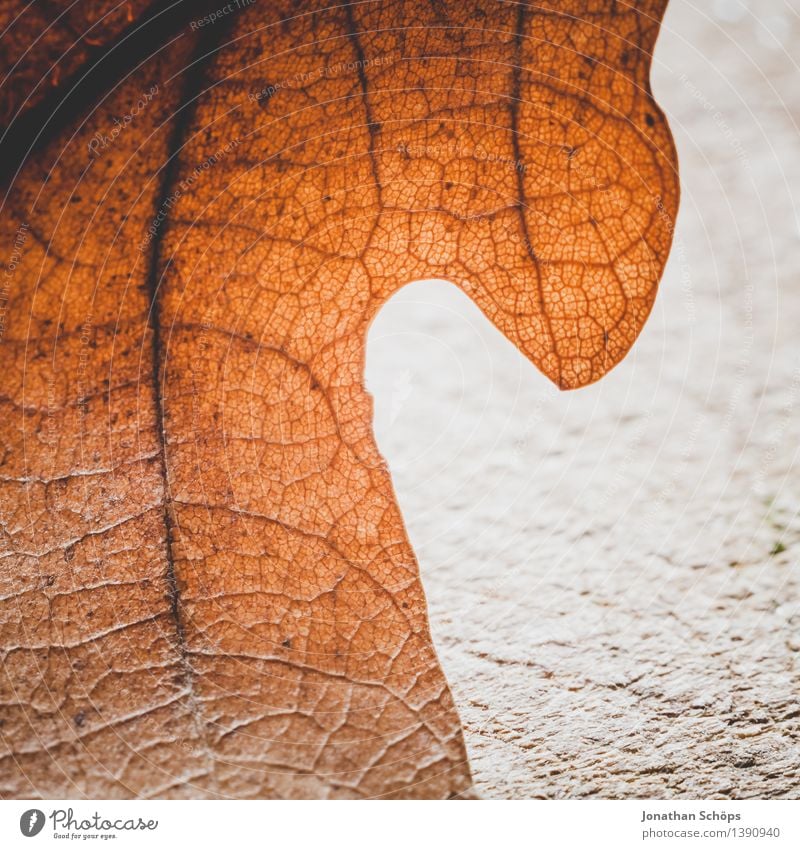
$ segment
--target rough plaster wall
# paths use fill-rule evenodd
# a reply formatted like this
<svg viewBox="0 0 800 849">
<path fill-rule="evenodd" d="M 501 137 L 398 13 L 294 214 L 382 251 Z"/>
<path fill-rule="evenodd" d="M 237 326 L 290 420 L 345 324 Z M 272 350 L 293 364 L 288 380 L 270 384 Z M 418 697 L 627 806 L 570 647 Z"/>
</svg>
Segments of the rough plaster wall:
<svg viewBox="0 0 800 849">
<path fill-rule="evenodd" d="M 800 37 L 800 4 L 771 1 L 751 5 L 761 22 L 734 0 L 696 5 L 672 0 L 656 55 L 653 87 L 672 124 L 681 159 L 683 198 L 673 253 L 652 317 L 629 358 L 601 383 L 576 393 L 560 394 L 495 331 L 465 297 L 446 283 L 420 282 L 403 290 L 382 312 L 371 332 L 367 377 L 375 396 L 379 443 L 388 459 L 427 587 L 435 640 L 464 722 L 478 791 L 485 797 L 800 797 L 800 609 L 797 596 L 800 541 L 800 289 L 796 270 L 800 236 L 800 90 L 796 46 Z"/>
</svg>

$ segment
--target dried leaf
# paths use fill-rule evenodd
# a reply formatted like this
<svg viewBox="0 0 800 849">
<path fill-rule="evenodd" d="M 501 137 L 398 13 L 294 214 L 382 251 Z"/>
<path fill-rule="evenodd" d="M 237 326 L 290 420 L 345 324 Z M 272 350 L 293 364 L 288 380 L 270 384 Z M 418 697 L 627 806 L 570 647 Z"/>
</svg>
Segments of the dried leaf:
<svg viewBox="0 0 800 849">
<path fill-rule="evenodd" d="M 624 356 L 647 318 L 669 247 L 678 194 L 675 156 L 668 128 L 649 91 L 648 74 L 664 0 L 627 5 L 580 1 L 534 4 L 378 1 L 321 9 L 307 3 L 244 4 L 221 16 L 196 19 L 114 80 L 96 105 L 33 132 L 30 118 L 17 138 L 32 148 L 18 174 L 12 161 L 3 218 L 2 419 L 0 609 L 2 753 L 0 791 L 5 796 L 447 797 L 467 792 L 471 782 L 458 716 L 431 641 L 419 571 L 371 426 L 372 406 L 363 382 L 366 330 L 384 301 L 410 280 L 435 277 L 452 280 L 561 389 L 595 381 Z"/>
</svg>

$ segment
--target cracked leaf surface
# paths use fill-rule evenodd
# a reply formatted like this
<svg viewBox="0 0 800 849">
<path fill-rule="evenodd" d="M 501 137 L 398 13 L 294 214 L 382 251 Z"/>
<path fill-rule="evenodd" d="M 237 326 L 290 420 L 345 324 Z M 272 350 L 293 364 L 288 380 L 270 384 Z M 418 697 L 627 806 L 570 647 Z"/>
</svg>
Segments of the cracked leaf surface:
<svg viewBox="0 0 800 849">
<path fill-rule="evenodd" d="M 463 288 L 495 324 L 561 389 L 596 381 L 625 355 L 649 313 L 670 243 L 678 193 L 672 138 L 648 88 L 649 63 L 664 3 L 606 4 L 409 3 L 380 1 L 321 9 L 307 3 L 252 5 L 205 29 L 191 29 L 117 84 L 102 103 L 37 148 L 13 182 L 2 214 L 6 245 L 22 241 L 8 287 L 0 397 L 4 409 L 0 501 L 4 555 L 0 567 L 2 793 L 7 796 L 448 797 L 468 791 L 471 782 L 457 713 L 430 639 L 420 574 L 371 425 L 371 401 L 363 385 L 365 334 L 379 308 L 398 288 L 415 279 L 442 277 Z M 157 83 L 160 93 L 97 155 L 88 154 L 89 141 Z"/>
</svg>

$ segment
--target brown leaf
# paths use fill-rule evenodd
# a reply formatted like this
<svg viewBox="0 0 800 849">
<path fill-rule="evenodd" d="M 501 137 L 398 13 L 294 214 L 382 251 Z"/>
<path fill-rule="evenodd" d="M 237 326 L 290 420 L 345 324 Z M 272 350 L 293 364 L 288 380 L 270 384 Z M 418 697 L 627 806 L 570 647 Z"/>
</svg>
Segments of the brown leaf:
<svg viewBox="0 0 800 849">
<path fill-rule="evenodd" d="M 594 382 L 624 356 L 647 318 L 670 243 L 678 193 L 673 144 L 647 79 L 664 1 L 626 5 L 575 1 L 528 6 L 478 0 L 469 3 L 376 1 L 325 9 L 306 3 L 254 3 L 210 21 L 185 21 L 180 34 L 114 79 L 93 109 L 24 137 L 34 148 L 11 185 L 3 211 L 2 419 L 0 608 L 2 756 L 0 791 L 4 796 L 448 797 L 466 792 L 471 783 L 459 719 L 432 645 L 419 572 L 372 428 L 372 406 L 363 384 L 365 332 L 382 304 L 406 282 L 435 276 L 455 282 L 559 388 Z"/>
</svg>

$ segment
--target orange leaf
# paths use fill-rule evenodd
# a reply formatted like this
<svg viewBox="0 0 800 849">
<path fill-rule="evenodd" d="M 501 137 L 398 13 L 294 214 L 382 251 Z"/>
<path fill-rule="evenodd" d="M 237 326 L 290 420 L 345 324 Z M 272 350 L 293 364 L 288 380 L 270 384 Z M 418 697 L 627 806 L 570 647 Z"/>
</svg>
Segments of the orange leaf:
<svg viewBox="0 0 800 849">
<path fill-rule="evenodd" d="M 678 195 L 675 155 L 668 128 L 651 95 L 647 76 L 664 0 L 625 5 L 576 1 L 535 4 L 376 1 L 326 8 L 307 3 L 238 4 L 222 15 L 210 10 L 157 41 L 140 36 L 73 92 L 70 67 L 57 97 L 24 107 L 11 135 L 26 161 L 7 161 L 10 190 L 3 209 L 2 419 L 0 608 L 2 755 L 0 790 L 4 796 L 448 797 L 467 792 L 471 782 L 459 720 L 431 641 L 419 571 L 371 426 L 372 406 L 363 381 L 366 332 L 381 305 L 406 282 L 431 277 L 451 279 L 560 388 L 594 382 L 624 357 L 648 315 L 670 243 Z"/>
</svg>

